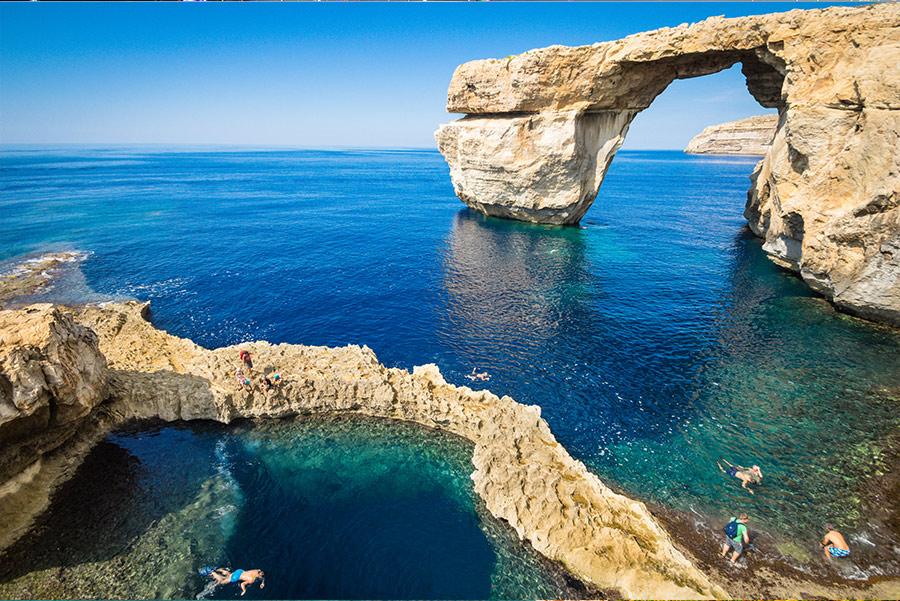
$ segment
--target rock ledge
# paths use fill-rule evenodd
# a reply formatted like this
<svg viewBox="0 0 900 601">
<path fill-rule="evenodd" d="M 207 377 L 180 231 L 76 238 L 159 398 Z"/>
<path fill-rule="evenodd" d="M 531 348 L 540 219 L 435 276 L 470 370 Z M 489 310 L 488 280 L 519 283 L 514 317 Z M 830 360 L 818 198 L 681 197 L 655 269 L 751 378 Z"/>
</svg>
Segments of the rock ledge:
<svg viewBox="0 0 900 601">
<path fill-rule="evenodd" d="M 506 521 L 537 550 L 591 584 L 633 598 L 720 598 L 728 595 L 688 561 L 642 503 L 613 492 L 557 442 L 536 406 L 524 406 L 509 398 L 446 383 L 435 365 L 418 366 L 411 372 L 383 367 L 368 347 L 332 348 L 258 342 L 211 350 L 156 329 L 144 318 L 148 305 L 134 302 L 68 309 L 43 304 L 0 313 L 0 366 L 5 390 L 18 400 L 37 390 L 49 391 L 40 398 L 77 398 L 84 408 L 106 398 L 89 416 L 79 415 L 81 429 L 60 434 L 54 447 L 33 446 L 29 462 L 9 458 L 7 440 L 0 429 L 0 514 L 6 525 L 0 549 L 27 530 L 26 512 L 33 514 L 45 508 L 50 490 L 70 474 L 74 463 L 111 428 L 131 419 L 160 418 L 166 421 L 208 419 L 226 423 L 241 417 L 268 418 L 341 412 L 409 421 L 455 433 L 474 443 L 472 478 L 476 492 L 483 498 L 490 513 Z M 257 371 L 276 368 L 283 374 L 284 384 L 274 393 L 266 396 L 257 384 L 250 390 L 240 389 L 234 376 L 239 348 L 251 351 Z M 64 373 L 64 388 L 48 380 L 46 385 L 24 377 L 31 369 L 16 358 L 34 348 L 56 348 L 39 357 L 42 373 Z M 21 414 L 7 418 L 6 424 L 21 423 L 16 436 L 42 439 L 55 424 L 30 422 Z M 12 334 L 23 320 L 36 325 L 21 334 Z M 1 400 L 8 415 L 9 394 Z"/>
</svg>

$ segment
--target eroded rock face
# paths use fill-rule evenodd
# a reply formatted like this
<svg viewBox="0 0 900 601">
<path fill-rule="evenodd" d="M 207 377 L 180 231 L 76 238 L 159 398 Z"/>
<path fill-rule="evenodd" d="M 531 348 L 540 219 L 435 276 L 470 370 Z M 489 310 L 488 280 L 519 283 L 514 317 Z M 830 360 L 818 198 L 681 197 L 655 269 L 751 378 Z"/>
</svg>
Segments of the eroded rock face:
<svg viewBox="0 0 900 601">
<path fill-rule="evenodd" d="M 72 318 L 51 305 L 35 305 L 20 311 L 0 311 L 0 442 L 8 443 L 33 433 L 77 420 L 85 416 L 106 397 L 107 367 L 105 359 L 99 350 L 97 336 L 89 329 L 75 323 Z"/>
<path fill-rule="evenodd" d="M 753 155 L 764 156 L 770 147 L 779 118 L 775 115 L 760 115 L 707 127 L 701 132 L 692 138 L 685 149 L 685 153 L 696 154 Z"/>
<path fill-rule="evenodd" d="M 692 565 L 675 546 L 643 504 L 613 492 L 557 443 L 538 407 L 522 405 L 509 398 L 446 383 L 435 365 L 417 367 L 413 372 L 383 367 L 368 347 L 329 348 L 259 342 L 209 350 L 156 329 L 144 319 L 145 305 L 129 303 L 71 309 L 73 319 L 97 332 L 100 347 L 108 362 L 109 401 L 102 406 L 101 425 L 108 428 L 127 419 L 157 417 L 167 420 L 208 418 L 226 423 L 241 417 L 274 417 L 339 412 L 405 420 L 452 432 L 473 442 L 474 487 L 493 515 L 506 520 L 541 553 L 564 564 L 572 573 L 602 589 L 620 591 L 623 596 L 678 598 L 723 597 L 727 594 Z M 241 388 L 234 376 L 241 348 L 252 352 L 254 367 L 252 389 Z M 259 382 L 262 374 L 275 368 L 282 374 L 283 384 L 275 392 L 266 394 Z M 50 482 L 39 466 L 20 476 L 20 480 Z M 13 323 L 18 312 L 10 312 L 6 323 Z M 15 500 L 15 490 L 2 501 Z M 73 331 L 82 330 L 70 320 Z"/>
<path fill-rule="evenodd" d="M 765 249 L 776 262 L 799 273 L 811 287 L 833 300 L 840 307 L 864 317 L 900 324 L 900 290 L 897 248 L 900 243 L 900 143 L 900 3 L 888 3 L 859 7 L 801 11 L 728 19 L 717 17 L 695 24 L 637 34 L 619 40 L 578 47 L 551 46 L 504 59 L 475 60 L 457 67 L 449 88 L 447 110 L 468 115 L 438 128 L 435 138 L 450 167 L 455 191 L 466 204 L 486 214 L 541 223 L 576 224 L 590 205 L 634 115 L 645 108 L 674 80 L 717 72 L 740 62 L 751 94 L 762 106 L 779 109 L 779 121 L 772 145 L 753 177 L 745 214 L 754 232 L 765 239 Z M 599 113 L 603 127 L 585 127 Z"/>
</svg>

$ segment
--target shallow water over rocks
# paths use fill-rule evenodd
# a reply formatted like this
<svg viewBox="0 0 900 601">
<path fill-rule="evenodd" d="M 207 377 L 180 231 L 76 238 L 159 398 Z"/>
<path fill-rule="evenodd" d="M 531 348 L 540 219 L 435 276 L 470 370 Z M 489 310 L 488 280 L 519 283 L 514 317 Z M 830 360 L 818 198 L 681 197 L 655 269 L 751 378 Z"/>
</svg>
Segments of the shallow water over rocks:
<svg viewBox="0 0 900 601">
<path fill-rule="evenodd" d="M 359 417 L 272 421 L 227 427 L 206 423 L 140 426 L 114 433 L 92 451 L 74 478 L 63 486 L 34 530 L 3 554 L 0 571 L 0 597 L 176 597 L 237 598 L 237 586 L 213 587 L 197 571 L 206 565 L 264 569 L 268 578 L 265 589 L 252 588 L 250 598 L 536 598 L 584 596 L 588 591 L 517 539 L 512 530 L 485 512 L 471 486 L 471 447 L 459 438 L 413 425 Z"/>
</svg>

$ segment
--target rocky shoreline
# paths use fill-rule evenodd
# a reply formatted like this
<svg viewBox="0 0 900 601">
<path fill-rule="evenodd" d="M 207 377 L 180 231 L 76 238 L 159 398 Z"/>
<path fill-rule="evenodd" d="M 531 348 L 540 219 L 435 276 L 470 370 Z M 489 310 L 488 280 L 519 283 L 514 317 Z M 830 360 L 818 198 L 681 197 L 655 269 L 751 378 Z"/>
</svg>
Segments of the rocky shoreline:
<svg viewBox="0 0 900 601">
<path fill-rule="evenodd" d="M 329 348 L 257 342 L 239 346 L 250 351 L 260 369 L 278 367 L 285 382 L 275 394 L 266 395 L 259 387 L 241 391 L 233 376 L 238 347 L 209 350 L 156 329 L 145 318 L 149 305 L 131 302 L 69 308 L 44 304 L 0 312 L 0 364 L 6 382 L 0 436 L 5 441 L 2 462 L 4 506 L 20 515 L 17 527 L 8 529 L 4 546 L 27 530 L 30 519 L 21 519 L 29 507 L 31 519 L 45 507 L 50 491 L 69 475 L 86 450 L 112 428 L 130 420 L 156 418 L 167 421 L 201 419 L 228 423 L 239 418 L 274 418 L 301 415 L 348 413 L 408 421 L 454 433 L 473 442 L 474 488 L 492 515 L 504 520 L 537 550 L 592 586 L 628 597 L 704 598 L 728 596 L 726 591 L 693 566 L 643 504 L 612 491 L 556 441 L 537 407 L 524 406 L 509 398 L 448 384 L 434 365 L 421 366 L 411 372 L 383 367 L 368 347 Z"/>
<path fill-rule="evenodd" d="M 454 433 L 474 443 L 472 482 L 487 511 L 509 523 L 523 540 L 587 584 L 587 590 L 606 591 L 604 596 L 725 597 L 727 592 L 737 596 L 891 597 L 900 592 L 900 580 L 894 577 L 861 581 L 801 571 L 771 553 L 751 561 L 737 584 L 715 555 L 718 531 L 679 511 L 633 501 L 603 483 L 557 443 L 537 407 L 526 407 L 509 398 L 447 384 L 435 366 L 418 367 L 412 372 L 385 368 L 367 347 L 327 348 L 257 342 L 239 346 L 252 351 L 258 368 L 281 370 L 286 383 L 276 394 L 266 395 L 258 385 L 243 391 L 233 378 L 238 347 L 208 350 L 157 329 L 148 321 L 150 304 L 133 302 L 70 306 L 40 304 L 0 312 L 0 399 L 3 409 L 0 413 L 0 517 L 7 526 L 0 536 L 0 551 L 29 531 L 34 518 L 47 508 L 53 491 L 72 476 L 89 450 L 122 424 L 198 419 L 229 423 L 236 419 L 349 414 L 408 421 Z M 896 480 L 884 485 L 896 489 Z"/>
</svg>

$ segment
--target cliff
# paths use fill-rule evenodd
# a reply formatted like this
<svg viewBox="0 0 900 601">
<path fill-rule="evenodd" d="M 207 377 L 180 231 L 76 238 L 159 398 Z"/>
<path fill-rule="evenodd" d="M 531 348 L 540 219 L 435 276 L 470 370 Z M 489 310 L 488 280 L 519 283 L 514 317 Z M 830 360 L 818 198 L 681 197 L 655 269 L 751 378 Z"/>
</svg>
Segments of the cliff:
<svg viewBox="0 0 900 601">
<path fill-rule="evenodd" d="M 764 156 L 771 146 L 778 120 L 777 115 L 761 115 L 707 127 L 703 131 L 692 138 L 685 149 L 685 153 L 698 154 L 753 155 Z"/>
<path fill-rule="evenodd" d="M 77 410 L 62 421 L 81 424 L 79 430 L 56 434 L 54 447 L 31 447 L 30 462 L 1 459 L 4 469 L 0 492 L 5 527 L 0 548 L 28 529 L 28 518 L 45 507 L 51 489 L 68 476 L 81 455 L 109 429 L 128 420 L 142 418 L 173 420 L 208 419 L 227 423 L 240 417 L 267 418 L 340 412 L 404 420 L 452 432 L 473 442 L 473 486 L 493 515 L 505 520 L 537 550 L 603 590 L 619 590 L 623 596 L 677 598 L 722 597 L 727 594 L 688 561 L 642 503 L 613 492 L 557 442 L 537 407 L 522 405 L 510 398 L 448 384 L 434 365 L 418 367 L 412 372 L 384 367 L 367 347 L 328 348 L 258 342 L 211 350 L 158 330 L 143 318 L 148 306 L 133 302 L 67 309 L 45 304 L 0 312 L 0 364 L 6 425 L 16 424 L 15 441 L 38 440 L 56 429 L 57 419 L 32 420 L 26 407 L 65 405 L 65 399 L 77 399 Z M 253 353 L 256 380 L 269 369 L 279 369 L 284 384 L 267 395 L 256 381 L 249 390 L 238 385 L 234 373 L 240 348 Z M 0 430 L 0 456 L 10 451 L 8 430 Z"/>
<path fill-rule="evenodd" d="M 673 80 L 711 74 L 741 63 L 749 93 L 764 107 L 779 109 L 779 118 L 772 145 L 753 174 L 744 215 L 754 233 L 765 240 L 764 249 L 775 262 L 798 273 L 809 285 L 845 311 L 900 326 L 900 96 L 900 3 L 887 3 L 856 7 L 838 7 L 727 19 L 716 17 L 697 23 L 636 34 L 619 40 L 578 47 L 552 46 L 501 59 L 476 60 L 457 67 L 448 90 L 447 111 L 466 115 L 439 128 L 434 137 L 448 164 L 455 192 L 468 206 L 485 214 L 547 224 L 576 224 L 594 201 L 607 170 L 635 115 L 647 107 Z"/>
</svg>

